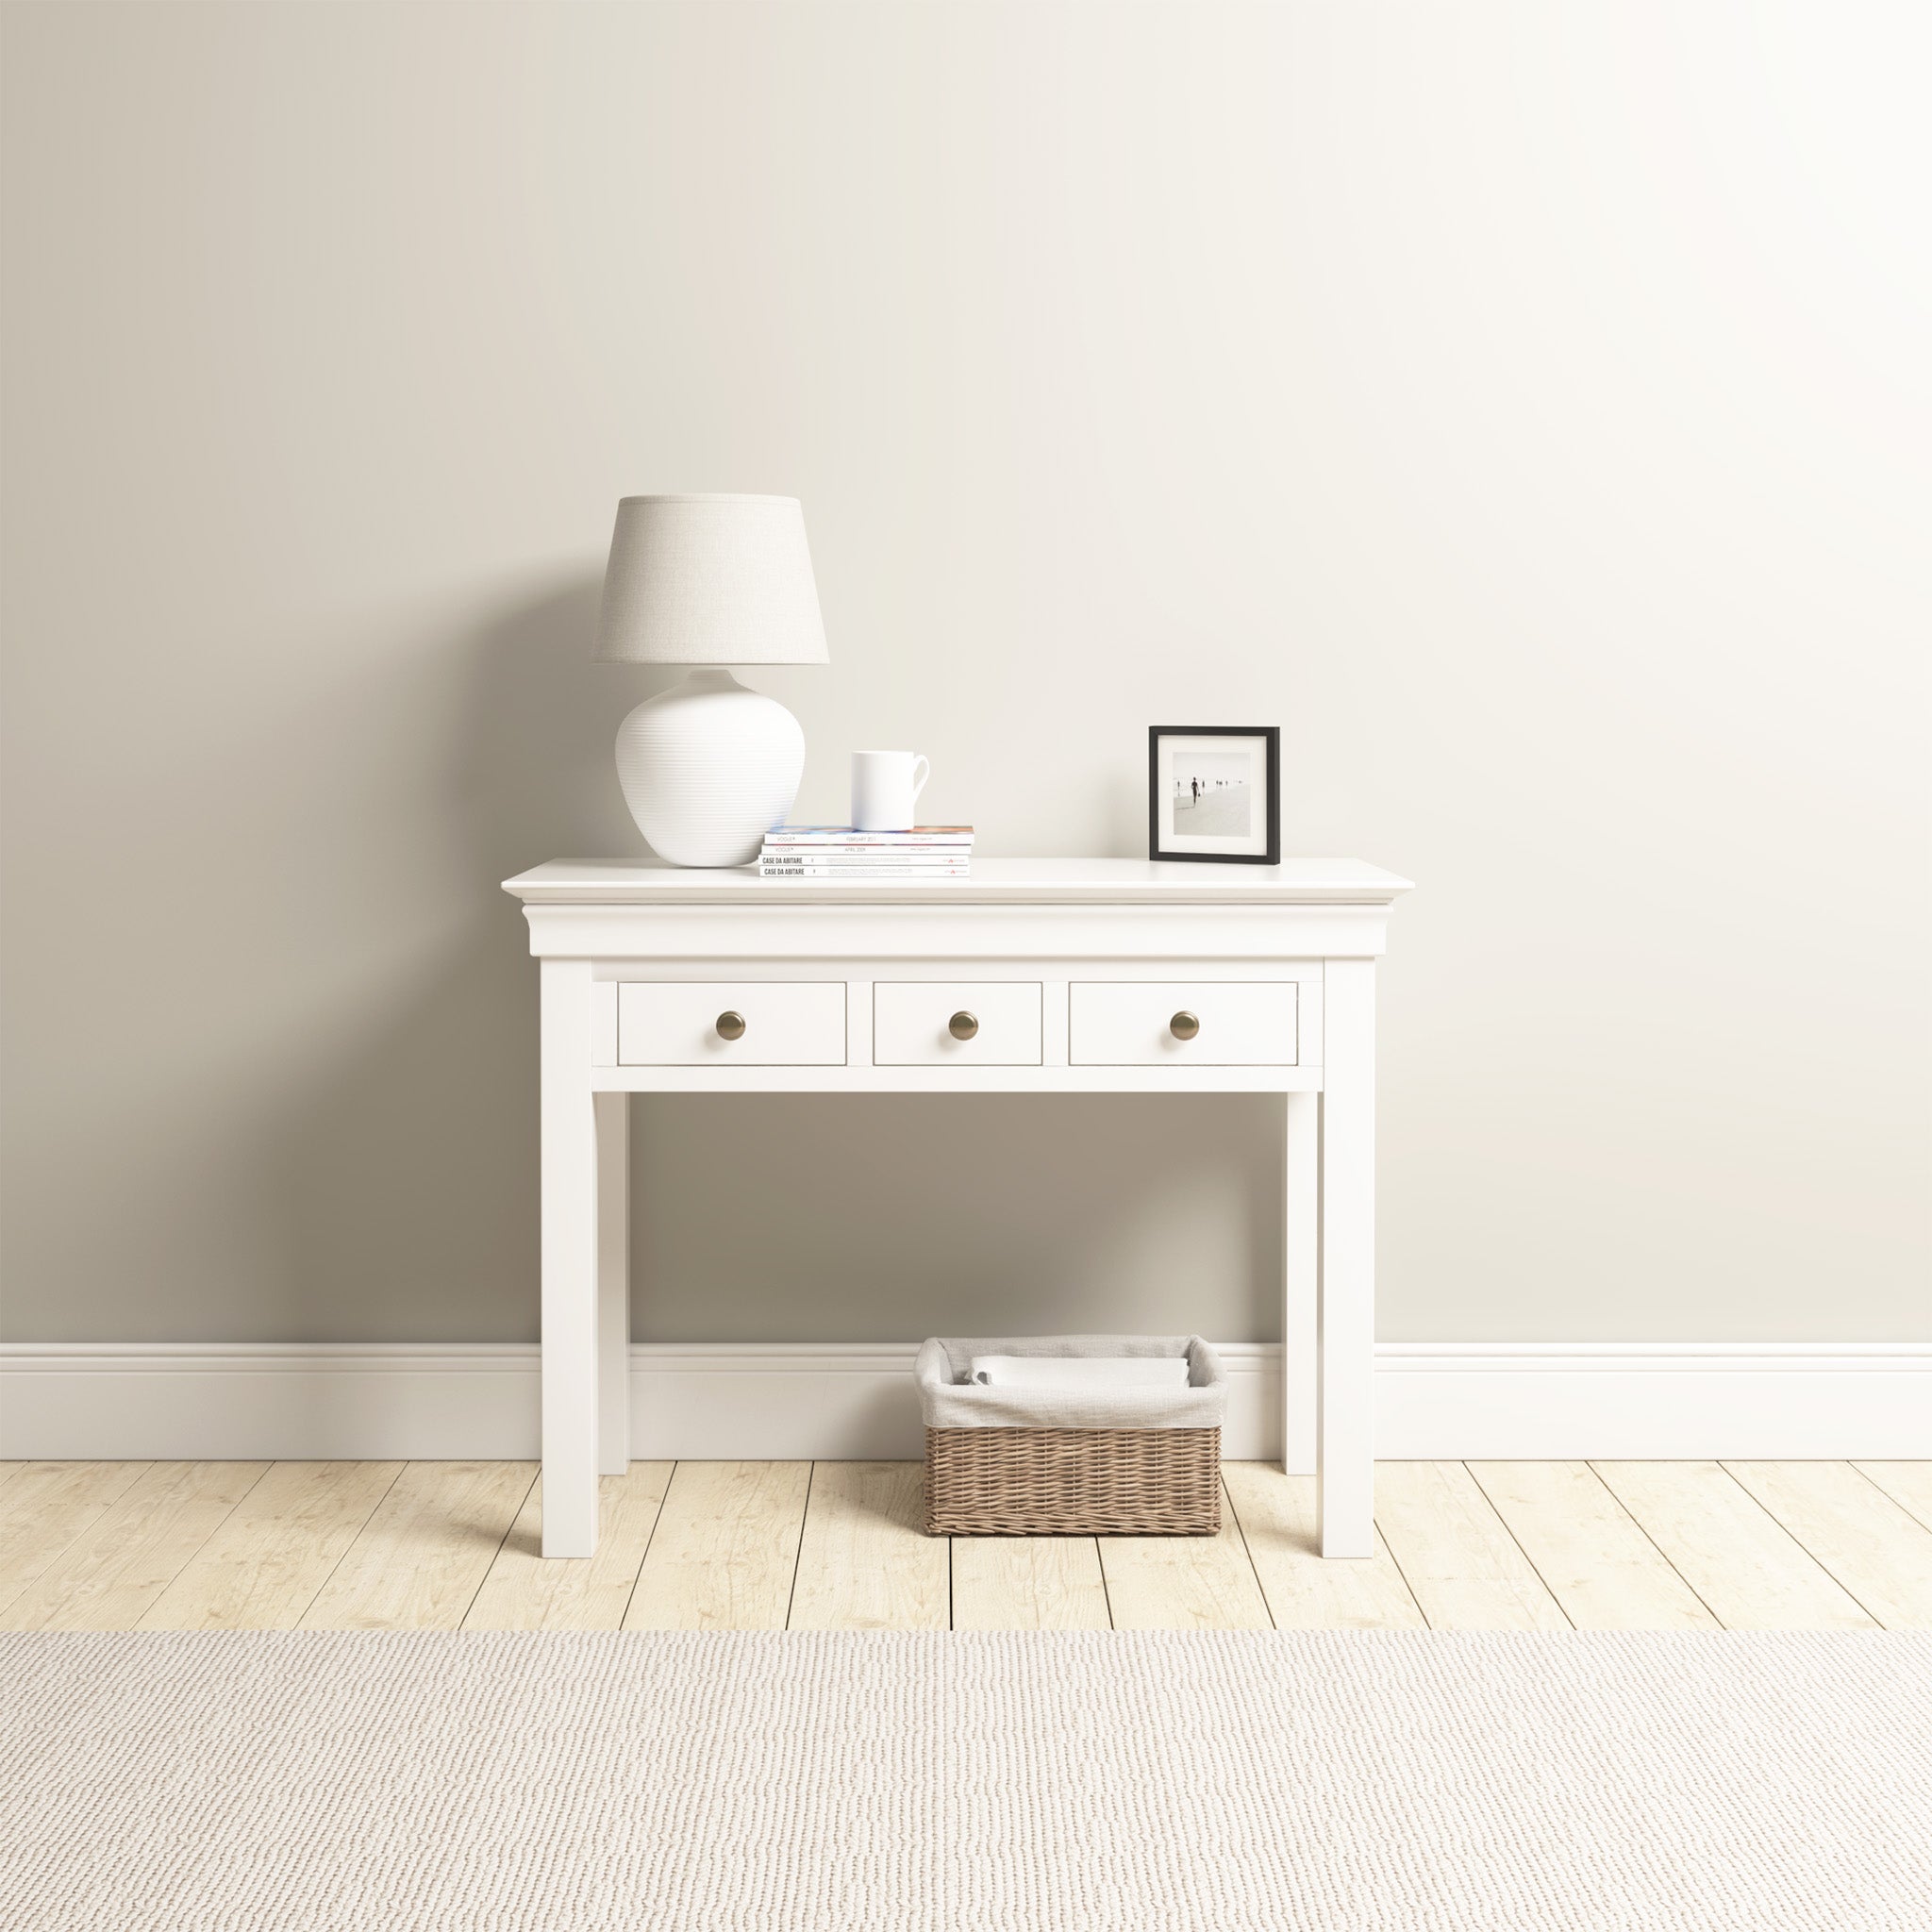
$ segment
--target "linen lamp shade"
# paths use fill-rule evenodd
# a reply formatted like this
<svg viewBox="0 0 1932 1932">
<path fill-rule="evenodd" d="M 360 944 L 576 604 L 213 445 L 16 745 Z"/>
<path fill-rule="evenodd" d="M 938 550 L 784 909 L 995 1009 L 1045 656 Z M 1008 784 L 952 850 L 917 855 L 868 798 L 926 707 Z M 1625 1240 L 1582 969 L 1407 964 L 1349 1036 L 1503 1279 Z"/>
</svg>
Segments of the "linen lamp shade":
<svg viewBox="0 0 1932 1932">
<path fill-rule="evenodd" d="M 595 656 L 602 661 L 705 665 L 824 664 L 829 660 L 800 502 L 795 497 L 682 494 L 628 496 L 619 504 L 607 571 Z"/>
<path fill-rule="evenodd" d="M 618 728 L 617 773 L 634 821 L 659 856 L 676 865 L 742 865 L 756 857 L 766 832 L 786 818 L 796 797 L 805 754 L 804 735 L 793 715 L 772 698 L 740 685 L 724 666 L 829 662 L 800 503 L 790 496 L 675 494 L 625 497 L 619 504 L 605 582 L 595 655 L 601 661 L 694 666 L 681 683 L 636 707 Z"/>
</svg>

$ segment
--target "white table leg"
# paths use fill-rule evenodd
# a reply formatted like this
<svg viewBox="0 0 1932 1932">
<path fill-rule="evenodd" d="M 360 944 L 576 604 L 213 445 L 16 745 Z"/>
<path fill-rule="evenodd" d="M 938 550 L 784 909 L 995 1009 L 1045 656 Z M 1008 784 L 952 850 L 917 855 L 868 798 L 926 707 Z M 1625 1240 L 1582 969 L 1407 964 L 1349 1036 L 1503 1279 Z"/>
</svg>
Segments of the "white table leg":
<svg viewBox="0 0 1932 1932">
<path fill-rule="evenodd" d="M 1329 960 L 1324 969 L 1324 1087 L 1322 1098 L 1321 1189 L 1320 1397 L 1318 1461 L 1322 1556 L 1366 1559 L 1374 1555 L 1374 962 L 1367 960 Z"/>
<path fill-rule="evenodd" d="M 630 1461 L 629 1392 L 630 1299 L 629 1257 L 629 1095 L 607 1092 L 594 1095 L 597 1158 L 598 1314 L 597 1318 L 599 1470 L 606 1474 L 625 1474 Z"/>
<path fill-rule="evenodd" d="M 597 1536 L 597 1324 L 598 1282 L 595 1119 L 589 1083 L 591 967 L 583 960 L 545 958 L 541 961 L 541 1038 L 542 1552 L 545 1557 L 587 1557 L 593 1554 Z"/>
<path fill-rule="evenodd" d="M 1288 1474 L 1312 1475 L 1317 1470 L 1319 1274 L 1319 1210 L 1320 1095 L 1312 1091 L 1286 1094 L 1283 1369 L 1283 1468 Z"/>
</svg>

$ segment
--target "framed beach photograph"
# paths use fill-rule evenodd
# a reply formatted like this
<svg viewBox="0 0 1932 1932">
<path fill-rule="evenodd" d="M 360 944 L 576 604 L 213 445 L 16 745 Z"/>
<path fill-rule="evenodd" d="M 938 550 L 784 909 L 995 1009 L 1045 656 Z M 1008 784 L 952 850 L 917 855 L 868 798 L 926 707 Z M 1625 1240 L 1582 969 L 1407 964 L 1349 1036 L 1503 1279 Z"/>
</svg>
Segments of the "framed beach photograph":
<svg viewBox="0 0 1932 1932">
<path fill-rule="evenodd" d="M 1149 845 L 1151 859 L 1279 864 L 1279 726 L 1152 726 L 1149 738 Z"/>
</svg>

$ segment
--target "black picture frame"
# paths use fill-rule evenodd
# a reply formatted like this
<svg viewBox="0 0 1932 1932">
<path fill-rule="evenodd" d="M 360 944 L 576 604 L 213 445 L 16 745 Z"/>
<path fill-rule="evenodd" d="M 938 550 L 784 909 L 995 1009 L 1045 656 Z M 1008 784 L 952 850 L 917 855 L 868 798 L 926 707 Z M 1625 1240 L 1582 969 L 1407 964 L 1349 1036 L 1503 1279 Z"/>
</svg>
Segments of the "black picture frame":
<svg viewBox="0 0 1932 1932">
<path fill-rule="evenodd" d="M 1148 787 L 1149 858 L 1159 861 L 1278 865 L 1280 861 L 1280 728 L 1276 726 L 1228 725 L 1208 726 L 1153 725 L 1149 727 L 1149 780 Z M 1161 798 L 1158 777 L 1159 746 L 1162 737 L 1221 737 L 1265 740 L 1266 750 L 1266 853 L 1220 854 L 1162 850 L 1160 836 Z"/>
</svg>

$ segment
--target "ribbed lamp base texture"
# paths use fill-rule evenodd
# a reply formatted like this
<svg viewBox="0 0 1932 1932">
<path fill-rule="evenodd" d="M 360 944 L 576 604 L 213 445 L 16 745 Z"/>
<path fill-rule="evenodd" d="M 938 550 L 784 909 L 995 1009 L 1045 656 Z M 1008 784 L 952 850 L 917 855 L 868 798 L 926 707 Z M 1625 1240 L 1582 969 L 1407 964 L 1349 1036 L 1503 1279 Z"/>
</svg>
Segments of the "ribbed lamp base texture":
<svg viewBox="0 0 1932 1932">
<path fill-rule="evenodd" d="M 727 670 L 705 669 L 633 709 L 619 727 L 616 743 L 618 775 L 627 805 L 641 831 L 660 858 L 688 868 L 744 865 L 757 858 L 766 831 L 785 821 L 796 797 L 804 758 L 804 735 L 795 718 L 775 700 L 740 685 Z"/>
</svg>

